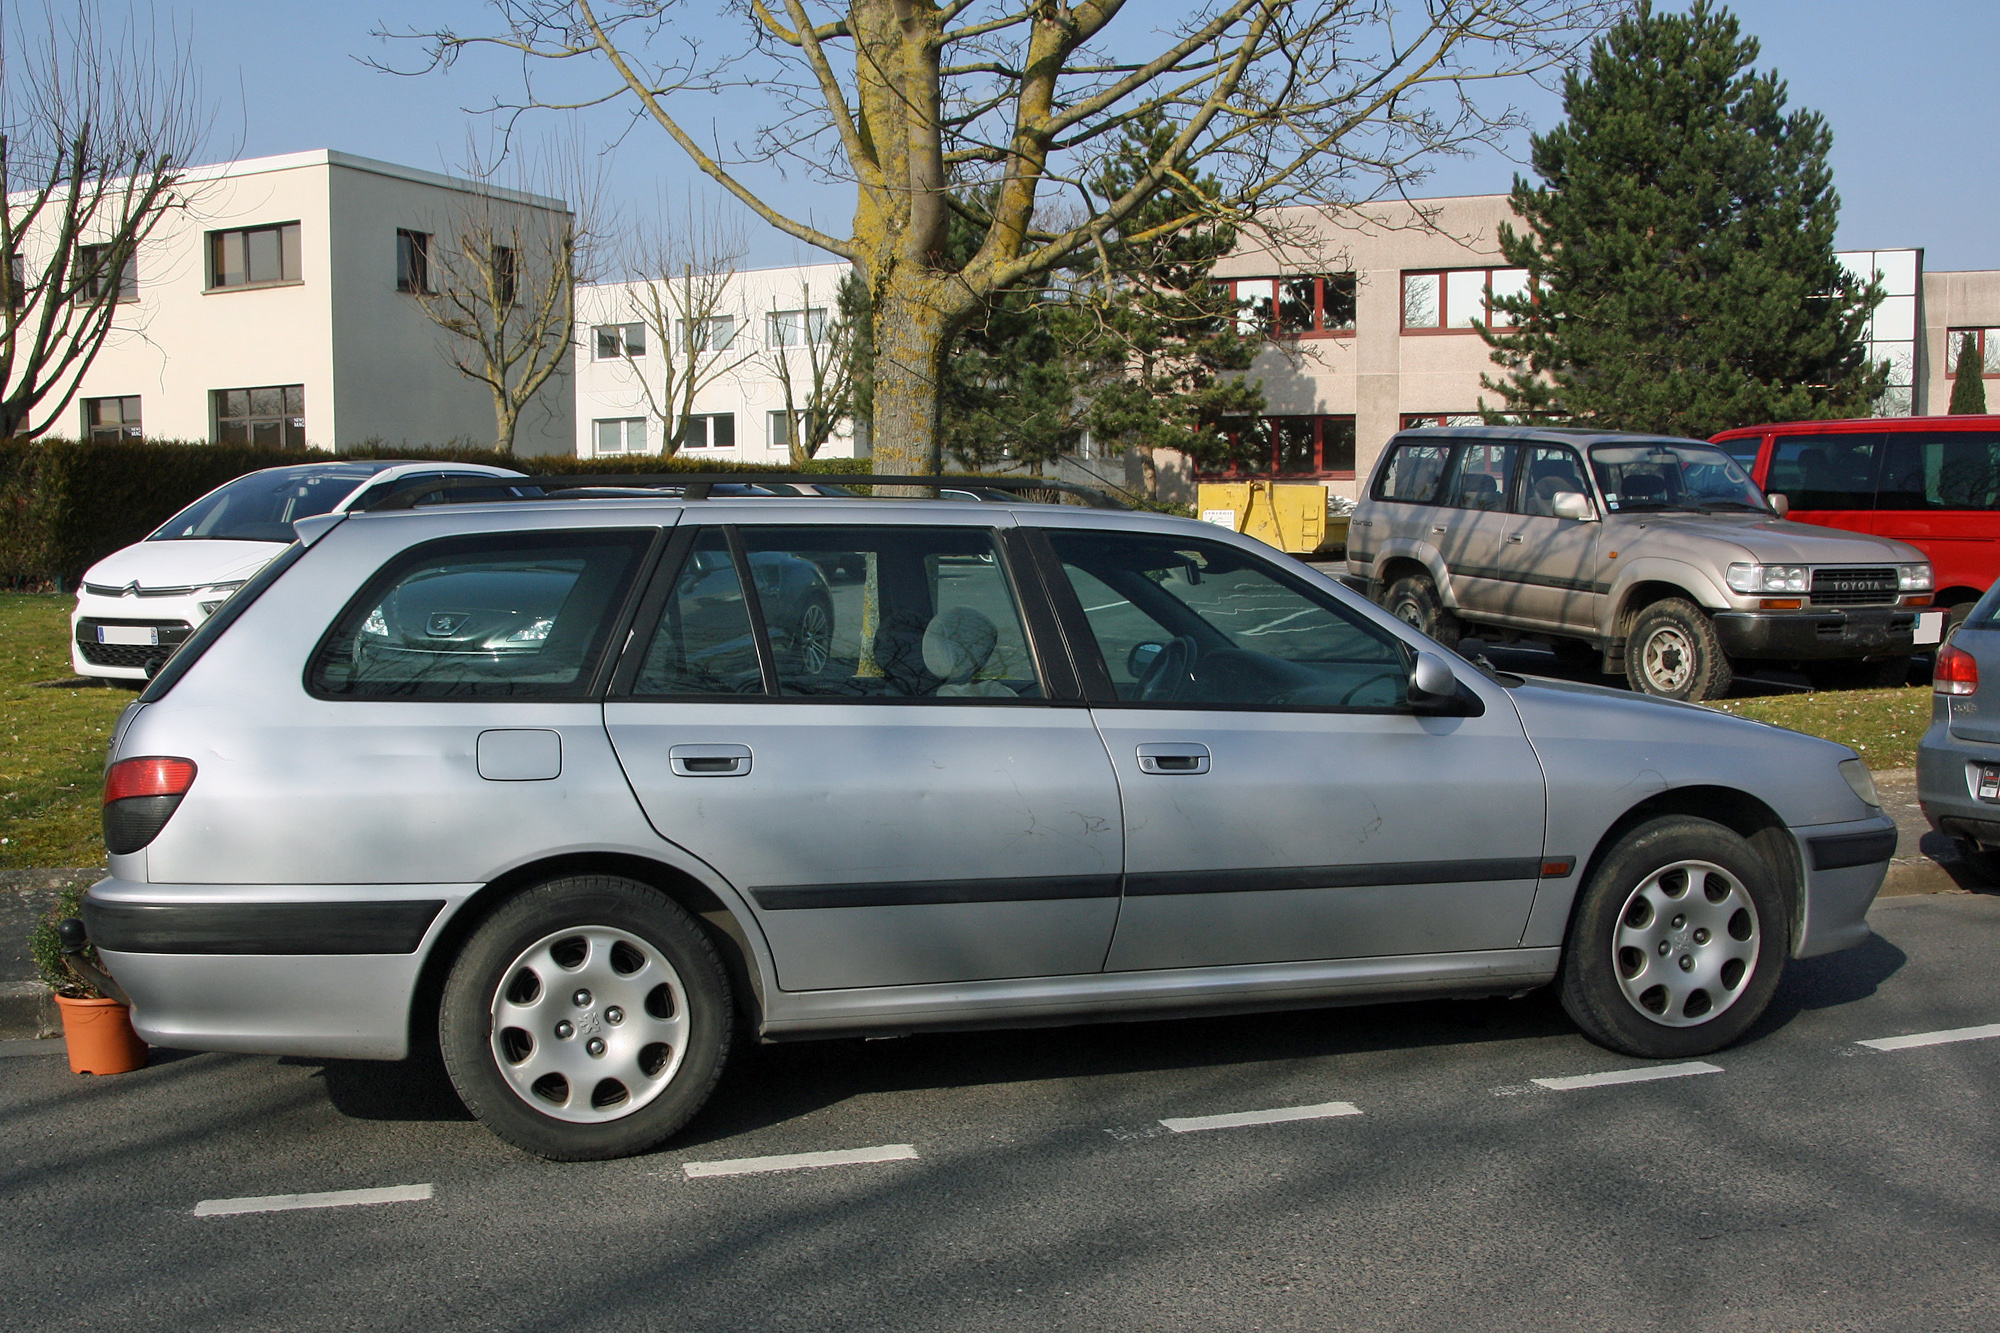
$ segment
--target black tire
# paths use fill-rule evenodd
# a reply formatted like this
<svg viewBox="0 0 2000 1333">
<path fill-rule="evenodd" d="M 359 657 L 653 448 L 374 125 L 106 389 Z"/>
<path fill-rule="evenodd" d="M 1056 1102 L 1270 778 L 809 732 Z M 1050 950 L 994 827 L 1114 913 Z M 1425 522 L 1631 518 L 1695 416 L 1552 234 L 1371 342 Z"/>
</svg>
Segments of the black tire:
<svg viewBox="0 0 2000 1333">
<path fill-rule="evenodd" d="M 1947 608 L 1946 620 L 1941 632 L 1940 645 L 1950 643 L 1957 633 L 1963 626 L 1977 603 L 1975 599 L 1956 603 Z"/>
<path fill-rule="evenodd" d="M 1628 636 L 1625 658 L 1628 681 L 1635 691 L 1665 698 L 1699 702 L 1727 695 L 1735 674 L 1707 615 L 1695 604 L 1677 596 L 1655 602 L 1641 609 Z"/>
<path fill-rule="evenodd" d="M 1588 1038 L 1612 1050 L 1644 1058 L 1686 1058 L 1715 1051 L 1736 1040 L 1761 1016 L 1779 982 L 1789 950 L 1786 903 L 1769 867 L 1740 835 L 1713 821 L 1687 816 L 1665 816 L 1642 823 L 1622 836 L 1598 864 L 1573 911 L 1559 982 L 1560 1003 Z"/>
<path fill-rule="evenodd" d="M 1875 689 L 1898 688 L 1909 684 L 1910 660 L 1907 656 L 1870 660 L 1853 660 L 1813 663 L 1807 673 L 1817 689 Z"/>
<path fill-rule="evenodd" d="M 1415 573 L 1398 578 L 1387 587 L 1382 604 L 1390 613 L 1446 646 L 1455 649 L 1465 633 L 1458 617 L 1446 607 L 1432 578 L 1427 573 Z"/>
<path fill-rule="evenodd" d="M 2000 885 L 2000 851 L 1984 847 L 1971 839 L 1959 838 L 1955 840 L 1960 861 L 1965 865 L 1974 878 L 1988 885 Z"/>
<path fill-rule="evenodd" d="M 517 1147 L 551 1160 L 599 1160 L 645 1152 L 673 1134 L 706 1102 L 726 1060 L 732 1029 L 732 996 L 722 963 L 698 924 L 666 895 L 636 881 L 592 874 L 549 881 L 505 903 L 467 939 L 445 983 L 439 1015 L 440 1050 L 459 1097 L 484 1126 Z M 554 1071 L 557 1061 L 584 1072 L 576 1080 Z M 625 1090 L 623 1101 L 604 1091 L 607 1083 Z M 562 1081 L 563 1100 L 555 1100 L 551 1077 Z M 573 989 L 582 980 L 597 990 Z"/>
</svg>

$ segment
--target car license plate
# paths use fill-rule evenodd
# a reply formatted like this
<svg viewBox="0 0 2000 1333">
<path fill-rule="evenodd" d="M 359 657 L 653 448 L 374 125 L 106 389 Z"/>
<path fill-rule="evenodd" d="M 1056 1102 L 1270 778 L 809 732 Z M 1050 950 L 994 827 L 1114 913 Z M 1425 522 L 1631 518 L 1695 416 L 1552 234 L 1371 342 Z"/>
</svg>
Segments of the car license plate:
<svg viewBox="0 0 2000 1333">
<path fill-rule="evenodd" d="M 156 627 L 134 626 L 100 625 L 97 629 L 97 642 L 106 645 L 142 646 L 159 646 L 159 632 Z"/>
<path fill-rule="evenodd" d="M 1933 645 L 1940 642 L 1947 614 L 1944 610 L 1922 611 L 1917 615 L 1913 640 L 1916 645 Z"/>
</svg>

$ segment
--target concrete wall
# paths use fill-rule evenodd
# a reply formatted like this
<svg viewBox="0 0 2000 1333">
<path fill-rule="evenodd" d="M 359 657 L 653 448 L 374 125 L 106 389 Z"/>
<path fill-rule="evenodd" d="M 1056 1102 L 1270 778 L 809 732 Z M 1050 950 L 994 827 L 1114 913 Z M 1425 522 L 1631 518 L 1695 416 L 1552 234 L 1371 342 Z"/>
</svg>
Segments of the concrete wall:
<svg viewBox="0 0 2000 1333">
<path fill-rule="evenodd" d="M 1948 331 L 1953 328 L 2000 328 L 2000 271 L 1943 271 L 1924 274 L 1926 333 L 1928 353 L 1930 411 L 1943 414 L 1949 405 L 1957 347 L 1949 342 Z M 1986 391 L 1989 411 L 2000 411 L 2000 376 L 1986 376 Z"/>
</svg>

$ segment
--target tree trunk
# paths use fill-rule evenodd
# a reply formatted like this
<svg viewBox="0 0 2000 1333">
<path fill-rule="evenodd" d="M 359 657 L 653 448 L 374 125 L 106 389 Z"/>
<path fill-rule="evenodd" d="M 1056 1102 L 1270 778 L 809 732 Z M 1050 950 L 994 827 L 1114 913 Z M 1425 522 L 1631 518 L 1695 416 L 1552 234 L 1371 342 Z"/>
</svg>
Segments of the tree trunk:
<svg viewBox="0 0 2000 1333">
<path fill-rule="evenodd" d="M 959 312 L 952 309 L 945 281 L 897 264 L 876 305 L 874 323 L 872 452 L 875 472 L 894 475 L 936 474 L 941 468 L 939 387 L 947 349 Z"/>
</svg>

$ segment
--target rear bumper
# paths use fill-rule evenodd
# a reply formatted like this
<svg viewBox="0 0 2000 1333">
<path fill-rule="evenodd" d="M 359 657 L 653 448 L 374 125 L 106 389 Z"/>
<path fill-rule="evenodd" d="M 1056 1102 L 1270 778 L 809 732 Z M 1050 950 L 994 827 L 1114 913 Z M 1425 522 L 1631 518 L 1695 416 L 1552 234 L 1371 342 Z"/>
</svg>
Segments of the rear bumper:
<svg viewBox="0 0 2000 1333">
<path fill-rule="evenodd" d="M 1711 618 L 1724 651 L 1730 658 L 1790 660 L 1833 660 L 1883 656 L 1908 656 L 1918 650 L 1914 638 L 1918 608 L 1883 606 L 1780 612 L 1717 611 Z"/>
<path fill-rule="evenodd" d="M 1918 792 L 1921 809 L 1934 829 L 1949 836 L 1968 839 L 1987 847 L 2000 847 L 2000 802 L 1980 801 L 1973 793 L 1969 766 L 1976 764 L 2000 764 L 2000 744 L 1969 740 L 1951 735 L 1946 724 L 1935 722 L 1918 746 Z"/>
<path fill-rule="evenodd" d="M 1793 829 L 1805 861 L 1806 889 L 1804 913 L 1794 957 L 1807 958 L 1861 945 L 1871 934 L 1866 915 L 1883 882 L 1898 842 L 1895 822 L 1885 815 L 1866 820 Z"/>
<path fill-rule="evenodd" d="M 408 1052 L 412 1002 L 429 948 L 453 913 L 479 885 L 171 885 L 113 879 L 97 883 L 85 898 L 82 916 L 108 970 L 131 997 L 133 1026 L 146 1041 L 169 1048 L 358 1059 L 402 1059 Z"/>
</svg>

